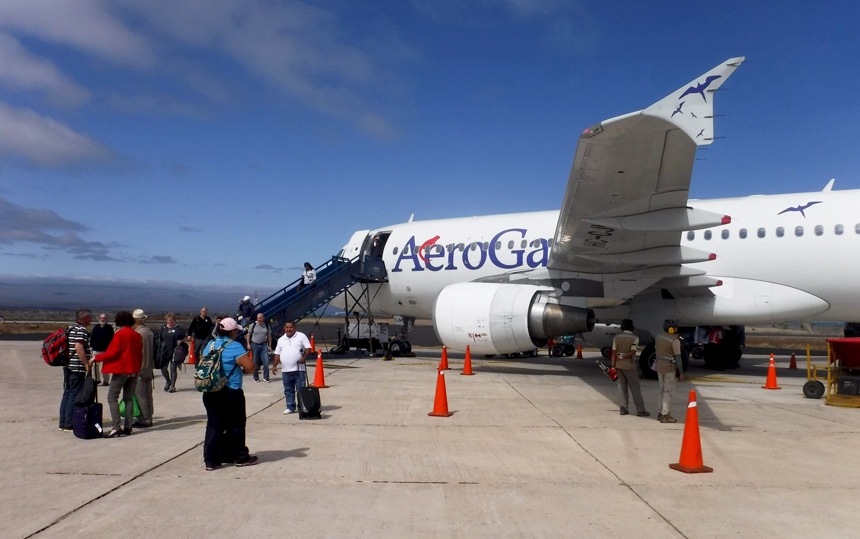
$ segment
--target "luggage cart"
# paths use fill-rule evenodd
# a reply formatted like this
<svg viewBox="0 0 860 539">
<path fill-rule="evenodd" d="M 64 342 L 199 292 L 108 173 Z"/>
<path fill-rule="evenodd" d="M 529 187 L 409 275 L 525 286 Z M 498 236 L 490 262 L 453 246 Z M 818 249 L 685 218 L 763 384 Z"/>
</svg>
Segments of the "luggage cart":
<svg viewBox="0 0 860 539">
<path fill-rule="evenodd" d="M 833 406 L 850 407 L 860 407 L 860 338 L 828 338 L 828 367 L 815 367 L 815 375 L 820 368 L 826 370 L 827 378 L 825 404 Z"/>
</svg>

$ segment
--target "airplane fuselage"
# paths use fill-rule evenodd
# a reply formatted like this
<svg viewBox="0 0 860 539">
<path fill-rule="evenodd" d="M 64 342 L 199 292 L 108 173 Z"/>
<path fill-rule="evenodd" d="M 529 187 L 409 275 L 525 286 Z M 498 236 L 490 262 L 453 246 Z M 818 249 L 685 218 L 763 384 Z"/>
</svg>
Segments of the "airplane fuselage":
<svg viewBox="0 0 860 539">
<path fill-rule="evenodd" d="M 860 190 L 817 192 L 690 201 L 690 207 L 728 214 L 732 217 L 731 224 L 682 234 L 681 244 L 717 254 L 715 260 L 689 265 L 725 282 L 723 286 L 731 286 L 734 278 L 778 285 L 815 297 L 797 311 L 787 310 L 785 319 L 860 320 L 860 287 L 852 286 L 854 278 L 860 270 L 860 227 L 860 219 L 854 210 L 860 203 Z M 423 318 L 431 318 L 434 301 L 443 288 L 455 283 L 475 281 L 496 275 L 546 267 L 559 214 L 558 210 L 412 222 L 371 231 L 369 235 L 388 234 L 382 257 L 388 273 L 388 281 L 375 292 L 374 311 Z M 728 320 L 714 312 L 714 320 L 690 320 L 698 324 L 774 322 L 774 315 Z M 612 236 L 613 229 L 603 226 L 597 233 Z M 710 289 L 718 296 L 728 290 L 716 285 Z"/>
</svg>

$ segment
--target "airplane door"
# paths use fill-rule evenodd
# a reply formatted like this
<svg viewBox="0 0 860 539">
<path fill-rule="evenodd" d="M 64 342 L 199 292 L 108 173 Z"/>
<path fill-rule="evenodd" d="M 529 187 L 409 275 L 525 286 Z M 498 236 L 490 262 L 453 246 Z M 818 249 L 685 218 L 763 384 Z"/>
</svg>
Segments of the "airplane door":
<svg viewBox="0 0 860 539">
<path fill-rule="evenodd" d="M 390 232 L 377 232 L 367 236 L 362 246 L 361 253 L 361 272 L 364 277 L 381 282 L 387 281 L 387 272 L 383 260 L 384 251 Z"/>
</svg>

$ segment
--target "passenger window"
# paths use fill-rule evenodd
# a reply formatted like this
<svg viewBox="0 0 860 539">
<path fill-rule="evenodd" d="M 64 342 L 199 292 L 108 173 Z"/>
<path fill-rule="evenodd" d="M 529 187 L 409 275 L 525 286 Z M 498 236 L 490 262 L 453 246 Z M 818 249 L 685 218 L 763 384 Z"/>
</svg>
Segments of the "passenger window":
<svg viewBox="0 0 860 539">
<path fill-rule="evenodd" d="M 693 241 L 695 237 L 695 232 L 693 231 L 688 231 L 687 234 L 687 240 L 689 241 Z"/>
<path fill-rule="evenodd" d="M 844 228 L 842 224 L 836 224 L 834 228 L 834 231 L 835 235 L 842 235 L 844 231 Z"/>
<path fill-rule="evenodd" d="M 747 236 L 747 230 L 744 228 L 743 228 L 739 230 L 739 236 L 741 239 L 745 239 Z"/>
<path fill-rule="evenodd" d="M 497 241 L 495 245 L 496 245 L 495 249 L 497 250 L 501 250 L 501 245 L 502 247 L 501 241 Z"/>
<path fill-rule="evenodd" d="M 444 251 L 444 247 L 441 245 L 436 245 L 435 248 L 436 253 L 443 253 Z"/>
<path fill-rule="evenodd" d="M 757 236 L 760 238 L 764 238 L 766 235 L 766 229 L 764 228 L 759 228 L 757 231 Z"/>
<path fill-rule="evenodd" d="M 464 243 L 461 243 L 457 245 L 457 249 L 461 252 L 462 252 L 465 250 L 465 246 Z"/>
<path fill-rule="evenodd" d="M 784 235 L 784 228 L 782 227 L 777 227 L 776 232 L 776 236 L 779 237 L 783 237 Z"/>
<path fill-rule="evenodd" d="M 478 246 L 478 242 L 474 242 L 469 245 L 469 250 L 473 251 L 477 250 Z"/>
<path fill-rule="evenodd" d="M 703 235 L 704 239 L 706 240 L 710 240 L 712 236 L 712 232 L 710 230 L 706 230 Z"/>
<path fill-rule="evenodd" d="M 824 229 L 822 225 L 816 225 L 814 229 L 814 232 L 816 236 L 820 236 L 824 234 L 823 233 Z"/>
<path fill-rule="evenodd" d="M 547 242 L 547 247 L 550 248 L 553 246 L 554 240 L 552 239 L 548 239 Z"/>
<path fill-rule="evenodd" d="M 521 248 L 526 248 L 528 244 L 527 240 L 523 239 L 521 242 Z"/>
<path fill-rule="evenodd" d="M 481 244 L 481 246 L 483 251 L 488 251 L 489 249 L 489 243 L 487 242 L 485 242 Z"/>
<path fill-rule="evenodd" d="M 722 240 L 723 239 L 729 239 L 730 235 L 730 233 L 728 229 L 723 229 L 721 233 Z"/>
<path fill-rule="evenodd" d="M 795 229 L 795 234 L 798 238 L 799 237 L 803 236 L 804 231 L 802 226 L 797 226 Z"/>
<path fill-rule="evenodd" d="M 396 255 L 398 252 L 399 248 L 395 246 L 393 250 L 393 254 Z"/>
<path fill-rule="evenodd" d="M 511 250 L 513 249 L 514 245 L 514 241 L 512 240 L 511 239 L 508 243 L 508 249 Z"/>
<path fill-rule="evenodd" d="M 445 249 L 449 252 L 453 251 L 455 249 L 455 245 L 453 243 L 446 245 Z"/>
</svg>

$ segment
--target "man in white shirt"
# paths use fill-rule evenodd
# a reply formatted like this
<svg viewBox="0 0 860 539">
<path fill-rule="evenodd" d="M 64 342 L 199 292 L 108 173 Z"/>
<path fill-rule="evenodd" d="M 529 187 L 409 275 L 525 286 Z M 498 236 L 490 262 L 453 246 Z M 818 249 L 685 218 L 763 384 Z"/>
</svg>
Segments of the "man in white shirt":
<svg viewBox="0 0 860 539">
<path fill-rule="evenodd" d="M 306 335 L 297 331 L 293 322 L 287 322 L 284 326 L 284 333 L 278 340 L 273 359 L 273 370 L 282 362 L 282 377 L 286 402 L 286 408 L 283 414 L 291 414 L 296 412 L 296 398 L 298 390 L 306 384 L 306 360 L 310 350 L 310 343 Z"/>
</svg>

